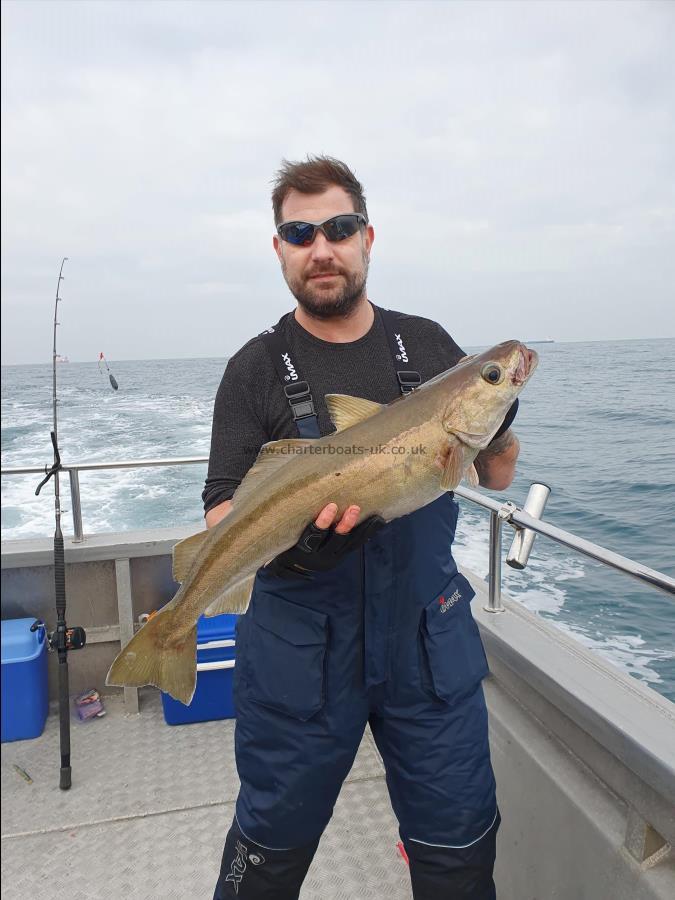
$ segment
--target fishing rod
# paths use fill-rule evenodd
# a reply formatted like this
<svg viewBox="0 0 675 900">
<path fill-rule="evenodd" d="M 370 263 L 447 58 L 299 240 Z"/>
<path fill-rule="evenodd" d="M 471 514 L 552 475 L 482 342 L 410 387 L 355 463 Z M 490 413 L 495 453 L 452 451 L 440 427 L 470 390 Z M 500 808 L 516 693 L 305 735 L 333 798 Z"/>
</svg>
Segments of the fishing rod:
<svg viewBox="0 0 675 900">
<path fill-rule="evenodd" d="M 58 672 L 61 762 L 59 787 L 63 790 L 71 788 L 70 729 L 68 651 L 79 649 L 85 645 L 86 637 L 84 629 L 78 626 L 68 628 L 66 621 L 65 561 L 64 542 L 61 526 L 61 515 L 59 473 L 62 468 L 58 442 L 56 357 L 56 345 L 58 305 L 61 301 L 60 290 L 64 265 L 68 258 L 63 258 L 58 278 L 55 304 L 53 338 L 52 383 L 53 427 L 51 434 L 54 456 L 53 466 L 45 468 L 46 476 L 36 489 L 36 497 L 52 476 L 54 477 L 55 501 L 54 565 L 57 623 L 56 630 L 48 634 L 48 647 L 58 653 Z M 35 630 L 43 624 L 37 621 L 30 629 Z"/>
</svg>

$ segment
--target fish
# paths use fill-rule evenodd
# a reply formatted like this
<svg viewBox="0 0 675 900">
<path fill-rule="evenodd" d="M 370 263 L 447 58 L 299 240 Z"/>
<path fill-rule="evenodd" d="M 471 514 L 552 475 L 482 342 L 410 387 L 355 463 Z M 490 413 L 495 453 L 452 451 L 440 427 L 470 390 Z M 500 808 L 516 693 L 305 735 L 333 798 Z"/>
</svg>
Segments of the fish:
<svg viewBox="0 0 675 900">
<path fill-rule="evenodd" d="M 196 686 L 196 634 L 198 617 L 246 611 L 257 569 L 296 543 L 308 523 L 331 501 L 338 506 L 336 522 L 351 504 L 361 507 L 358 522 L 377 514 L 387 522 L 410 513 L 455 489 L 464 476 L 472 485 L 478 482 L 473 460 L 490 443 L 510 407 L 537 367 L 538 354 L 517 341 L 506 341 L 482 353 L 468 357 L 388 405 L 336 393 L 324 397 L 336 431 L 318 439 L 285 439 L 265 443 L 234 495 L 230 513 L 214 527 L 178 542 L 173 549 L 173 574 L 180 587 L 175 596 L 141 628 L 115 658 L 105 682 L 109 685 L 139 687 L 150 683 L 186 705 L 190 703 Z"/>
</svg>

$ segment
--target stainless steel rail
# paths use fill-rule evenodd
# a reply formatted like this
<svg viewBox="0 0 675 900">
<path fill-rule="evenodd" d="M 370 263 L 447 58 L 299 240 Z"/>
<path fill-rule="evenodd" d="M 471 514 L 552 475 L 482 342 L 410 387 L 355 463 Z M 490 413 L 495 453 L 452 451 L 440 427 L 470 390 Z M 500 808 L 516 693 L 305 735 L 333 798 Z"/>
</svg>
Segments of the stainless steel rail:
<svg viewBox="0 0 675 900">
<path fill-rule="evenodd" d="M 455 491 L 456 495 L 489 511 L 490 515 L 490 536 L 489 603 L 486 608 L 491 612 L 499 612 L 503 610 L 501 602 L 501 546 L 503 523 L 507 523 L 517 530 L 528 529 L 616 570 L 629 575 L 643 583 L 659 589 L 675 598 L 675 580 L 669 576 L 535 517 L 511 502 L 502 503 L 469 488 L 459 487 Z M 153 467 L 165 467 L 208 463 L 208 456 L 160 459 L 128 460 L 110 463 L 101 462 L 79 463 L 62 466 L 63 471 L 67 471 L 70 477 L 71 501 L 74 530 L 74 541 L 84 541 L 79 484 L 79 472 L 113 469 Z M 44 474 L 44 467 L 13 467 L 0 469 L 0 475 L 25 475 Z"/>
<path fill-rule="evenodd" d="M 457 487 L 455 494 L 489 510 L 492 518 L 502 523 L 506 520 L 512 527 L 529 529 L 612 568 L 630 575 L 640 581 L 660 589 L 671 596 L 675 596 L 675 579 L 633 560 L 532 516 L 512 504 L 502 504 L 469 488 Z"/>
</svg>

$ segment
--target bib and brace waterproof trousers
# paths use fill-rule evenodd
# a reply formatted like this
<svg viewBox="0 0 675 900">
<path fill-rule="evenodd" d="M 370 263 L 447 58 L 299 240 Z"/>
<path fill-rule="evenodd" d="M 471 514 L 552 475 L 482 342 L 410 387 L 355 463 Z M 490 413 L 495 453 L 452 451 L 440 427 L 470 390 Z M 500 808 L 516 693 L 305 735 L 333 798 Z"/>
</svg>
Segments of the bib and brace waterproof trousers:
<svg viewBox="0 0 675 900">
<path fill-rule="evenodd" d="M 234 821 L 227 837 L 214 900 L 295 900 L 350 767 L 368 722 L 385 765 L 388 790 L 408 857 L 415 900 L 490 900 L 496 896 L 492 876 L 499 819 L 488 742 L 487 715 L 481 682 L 487 671 L 484 651 L 469 605 L 474 593 L 450 554 L 459 509 L 451 494 L 447 494 L 413 513 L 393 521 L 331 571 L 289 581 L 259 570 L 248 611 L 239 621 L 234 689 L 237 719 L 235 735 L 236 758 L 241 784 Z"/>
</svg>

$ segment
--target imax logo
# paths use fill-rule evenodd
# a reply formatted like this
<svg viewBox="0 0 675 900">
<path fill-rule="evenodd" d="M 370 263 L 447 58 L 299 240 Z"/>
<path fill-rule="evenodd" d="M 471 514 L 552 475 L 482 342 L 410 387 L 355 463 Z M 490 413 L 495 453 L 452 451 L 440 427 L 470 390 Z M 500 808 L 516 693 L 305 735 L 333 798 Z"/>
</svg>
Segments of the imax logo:
<svg viewBox="0 0 675 900">
<path fill-rule="evenodd" d="M 445 613 L 461 599 L 461 594 L 459 589 L 456 589 L 454 593 L 446 600 L 445 597 L 441 596 L 438 601 L 440 608 L 441 614 Z"/>
<path fill-rule="evenodd" d="M 298 376 L 288 353 L 282 354 L 282 358 L 284 362 L 289 373 L 285 378 L 286 380 L 290 380 L 294 381 L 298 380 Z"/>
<path fill-rule="evenodd" d="M 264 864 L 265 860 L 261 853 L 252 852 L 248 855 L 247 847 L 237 840 L 235 844 L 235 857 L 231 865 L 231 869 L 225 880 L 227 882 L 232 882 L 235 894 L 238 894 L 239 888 L 247 868 L 247 861 L 250 861 L 255 867 Z"/>
<path fill-rule="evenodd" d="M 240 884 L 243 878 L 247 865 L 247 847 L 237 840 L 235 846 L 236 855 L 232 863 L 230 872 L 226 878 L 226 882 L 232 882 L 235 894 L 238 894 Z"/>
<path fill-rule="evenodd" d="M 407 363 L 408 359 L 406 351 L 400 334 L 395 334 L 395 339 L 401 354 L 396 354 L 396 358 L 403 361 Z"/>
</svg>

